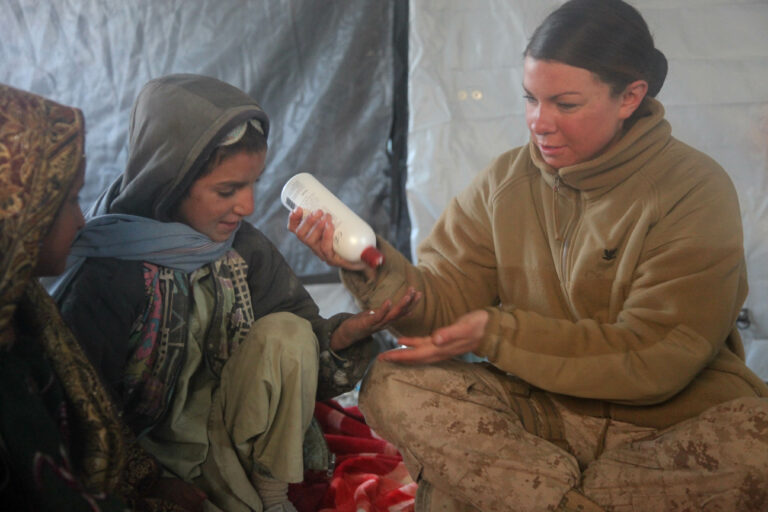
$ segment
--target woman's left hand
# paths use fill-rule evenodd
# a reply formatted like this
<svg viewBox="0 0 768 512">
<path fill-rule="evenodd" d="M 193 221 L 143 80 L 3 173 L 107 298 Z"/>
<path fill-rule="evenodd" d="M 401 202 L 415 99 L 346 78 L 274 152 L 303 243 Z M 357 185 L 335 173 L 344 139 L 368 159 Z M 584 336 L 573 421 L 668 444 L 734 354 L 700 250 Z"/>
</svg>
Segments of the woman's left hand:
<svg viewBox="0 0 768 512">
<path fill-rule="evenodd" d="M 337 351 L 342 350 L 380 330 L 384 329 L 392 322 L 404 317 L 410 313 L 413 307 L 423 296 L 411 286 L 395 305 L 388 299 L 378 308 L 361 312 L 343 321 L 332 334 L 330 346 L 332 350 Z"/>
<path fill-rule="evenodd" d="M 398 343 L 405 346 L 405 348 L 390 350 L 379 355 L 379 359 L 392 362 L 407 364 L 425 364 L 438 362 L 467 353 L 474 352 L 480 345 L 489 317 L 488 311 L 482 310 L 477 310 L 464 315 L 451 325 L 437 329 L 430 336 L 420 337 L 403 337 L 398 339 Z"/>
</svg>

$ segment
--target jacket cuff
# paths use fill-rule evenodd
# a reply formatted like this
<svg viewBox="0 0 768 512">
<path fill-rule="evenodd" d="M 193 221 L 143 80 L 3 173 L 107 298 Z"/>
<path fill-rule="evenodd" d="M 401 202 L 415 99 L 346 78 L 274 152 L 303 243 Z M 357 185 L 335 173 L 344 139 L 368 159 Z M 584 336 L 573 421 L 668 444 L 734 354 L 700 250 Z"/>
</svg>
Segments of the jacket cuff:
<svg viewBox="0 0 768 512">
<path fill-rule="evenodd" d="M 489 316 L 480 346 L 476 349 L 476 355 L 487 358 L 491 362 L 497 362 L 499 353 L 502 343 L 510 343 L 517 328 L 517 322 L 513 314 L 502 311 L 495 307 L 488 307 L 483 309 L 488 312 Z"/>
<path fill-rule="evenodd" d="M 377 307 L 387 299 L 392 299 L 403 286 L 404 266 L 403 261 L 404 257 L 396 248 L 377 235 L 377 246 L 384 255 L 384 262 L 377 270 L 376 277 L 370 281 L 367 280 L 365 274 L 359 271 L 340 270 L 340 276 L 342 283 L 356 298 L 362 309 Z"/>
</svg>

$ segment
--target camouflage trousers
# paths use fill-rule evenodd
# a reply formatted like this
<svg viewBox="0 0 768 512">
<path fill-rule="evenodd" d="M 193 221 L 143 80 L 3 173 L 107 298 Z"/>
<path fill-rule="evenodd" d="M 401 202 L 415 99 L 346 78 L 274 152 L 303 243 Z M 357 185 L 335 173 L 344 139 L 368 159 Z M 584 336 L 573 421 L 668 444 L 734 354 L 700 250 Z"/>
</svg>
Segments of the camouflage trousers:
<svg viewBox="0 0 768 512">
<path fill-rule="evenodd" d="M 574 414 L 544 393 L 487 365 L 452 361 L 426 366 L 407 366 L 377 361 L 368 373 L 360 392 L 360 408 L 375 433 L 397 445 L 412 476 L 419 484 L 415 512 L 430 511 L 644 511 L 746 511 L 768 511 L 768 399 L 743 398 L 719 405 L 663 431 L 622 422 Z"/>
</svg>

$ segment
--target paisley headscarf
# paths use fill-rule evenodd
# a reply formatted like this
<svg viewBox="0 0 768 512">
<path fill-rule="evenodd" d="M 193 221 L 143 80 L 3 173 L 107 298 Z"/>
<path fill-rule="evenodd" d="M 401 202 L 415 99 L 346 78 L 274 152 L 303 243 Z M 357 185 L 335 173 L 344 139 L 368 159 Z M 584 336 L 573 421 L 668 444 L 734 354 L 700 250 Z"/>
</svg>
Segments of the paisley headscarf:
<svg viewBox="0 0 768 512">
<path fill-rule="evenodd" d="M 24 310 L 24 321 L 35 325 L 24 325 L 36 333 L 68 397 L 79 431 L 77 435 L 80 479 L 89 490 L 110 491 L 117 485 L 125 461 L 125 445 L 115 409 L 92 367 L 59 314 L 56 305 L 33 276 L 41 242 L 53 224 L 57 214 L 83 162 L 84 140 L 84 120 L 81 112 L 77 109 L 60 105 L 39 96 L 0 84 L 0 248 L 0 350 L 6 350 L 14 340 L 14 318 L 19 310 Z"/>
</svg>

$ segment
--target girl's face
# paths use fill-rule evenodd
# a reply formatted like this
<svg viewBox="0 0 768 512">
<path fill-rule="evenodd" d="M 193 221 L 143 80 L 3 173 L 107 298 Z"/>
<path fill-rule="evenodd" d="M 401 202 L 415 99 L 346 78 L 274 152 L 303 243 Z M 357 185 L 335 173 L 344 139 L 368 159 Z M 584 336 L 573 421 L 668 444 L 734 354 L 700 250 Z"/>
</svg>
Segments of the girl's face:
<svg viewBox="0 0 768 512">
<path fill-rule="evenodd" d="M 253 154 L 244 151 L 233 155 L 223 160 L 208 174 L 197 179 L 192 185 L 187 195 L 180 203 L 175 214 L 175 220 L 186 224 L 216 242 L 225 242 L 237 228 L 243 218 L 253 213 L 254 207 L 253 186 L 264 170 L 266 155 L 266 151 Z"/>
<path fill-rule="evenodd" d="M 525 91 L 527 124 L 532 138 L 545 162 L 556 169 L 574 165 L 595 158 L 620 137 L 623 121 L 631 116 L 644 96 L 648 85 L 641 81 L 630 84 L 624 92 L 617 96 L 612 95 L 610 86 L 588 70 L 553 61 L 541 60 L 525 57 L 523 84 Z"/>
<path fill-rule="evenodd" d="M 66 198 L 65 198 L 49 231 L 41 242 L 39 254 L 34 273 L 37 277 L 60 275 L 66 268 L 66 260 L 77 232 L 84 226 L 84 217 L 79 204 L 78 195 L 84 183 L 84 173 L 85 165 L 84 160 L 71 186 Z"/>
</svg>

